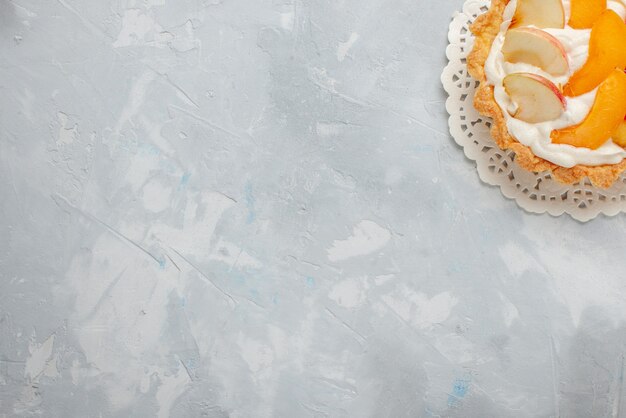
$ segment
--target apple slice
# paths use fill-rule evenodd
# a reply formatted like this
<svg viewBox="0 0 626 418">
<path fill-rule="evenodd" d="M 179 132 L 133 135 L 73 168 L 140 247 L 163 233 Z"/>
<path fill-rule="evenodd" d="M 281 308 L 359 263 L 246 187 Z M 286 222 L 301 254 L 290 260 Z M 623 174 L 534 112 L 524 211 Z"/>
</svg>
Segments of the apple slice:
<svg viewBox="0 0 626 418">
<path fill-rule="evenodd" d="M 513 102 L 517 107 L 516 111 L 511 115 L 515 118 L 530 123 L 539 123 L 551 120 L 557 119 L 565 109 L 566 105 L 565 97 L 561 93 L 556 85 L 549 80 L 539 75 L 527 73 L 514 73 L 505 77 L 503 82 L 505 90 Z"/>
<path fill-rule="evenodd" d="M 571 10 L 569 24 L 573 29 L 588 29 L 592 27 L 596 21 L 605 10 L 607 10 L 607 0 L 571 0 Z"/>
<path fill-rule="evenodd" d="M 555 75 L 563 75 L 567 73 L 569 69 L 569 65 L 566 52 L 563 46 L 559 40 L 545 31 L 539 29 L 523 27 L 523 28 L 512 29 L 507 32 L 502 51 L 505 61 L 513 63 L 525 63 L 533 65 L 540 68 L 550 74 Z"/>
<path fill-rule="evenodd" d="M 515 13 L 510 27 L 513 28 L 524 26 L 534 26 L 538 28 L 555 28 L 562 29 L 565 25 L 565 15 L 562 0 L 518 0 Z"/>
<path fill-rule="evenodd" d="M 616 130 L 623 121 L 626 113 L 626 74 L 621 69 L 614 69 L 603 83 L 599 86 L 593 106 L 584 121 L 578 125 L 551 132 L 552 143 L 567 144 L 578 147 L 597 149 L 613 136 Z"/>
</svg>

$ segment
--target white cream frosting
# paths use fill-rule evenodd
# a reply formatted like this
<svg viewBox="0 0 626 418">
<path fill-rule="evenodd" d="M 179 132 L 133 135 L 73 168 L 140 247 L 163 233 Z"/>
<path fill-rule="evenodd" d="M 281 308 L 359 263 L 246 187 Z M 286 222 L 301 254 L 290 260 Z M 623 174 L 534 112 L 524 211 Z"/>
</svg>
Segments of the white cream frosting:
<svg viewBox="0 0 626 418">
<path fill-rule="evenodd" d="M 516 8 L 517 0 L 511 0 L 505 10 L 503 23 L 500 32 L 494 41 L 485 68 L 488 82 L 494 86 L 495 99 L 503 112 L 509 133 L 521 143 L 531 148 L 535 155 L 563 167 L 572 167 L 578 164 L 593 166 L 618 163 L 626 157 L 626 150 L 609 140 L 596 150 L 568 145 L 551 143 L 550 135 L 553 130 L 566 128 L 581 123 L 587 116 L 595 100 L 597 89 L 579 97 L 567 97 L 566 109 L 558 119 L 546 122 L 533 124 L 513 118 L 508 111 L 515 111 L 515 105 L 505 91 L 502 81 L 508 74 L 522 72 L 537 74 L 543 76 L 557 85 L 566 83 L 573 73 L 583 66 L 588 57 L 590 30 L 576 30 L 568 26 L 563 29 L 543 29 L 560 40 L 566 50 L 570 66 L 570 72 L 562 76 L 553 76 L 532 65 L 521 63 L 512 64 L 505 61 L 501 51 L 507 31 Z M 619 0 L 608 0 L 609 7 L 626 19 L 626 4 Z M 569 20 L 570 10 L 569 0 L 563 0 L 566 20 Z"/>
</svg>

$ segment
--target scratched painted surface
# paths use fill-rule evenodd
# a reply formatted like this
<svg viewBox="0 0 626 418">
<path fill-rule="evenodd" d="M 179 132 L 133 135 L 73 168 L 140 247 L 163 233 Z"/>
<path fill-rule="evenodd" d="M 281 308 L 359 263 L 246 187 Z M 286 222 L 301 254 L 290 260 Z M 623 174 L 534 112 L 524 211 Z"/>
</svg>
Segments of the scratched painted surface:
<svg viewBox="0 0 626 418">
<path fill-rule="evenodd" d="M 5 417 L 537 417 L 589 417 L 626 416 L 623 410 L 623 352 L 626 341 L 625 217 L 581 224 L 568 219 L 526 215 L 497 191 L 480 183 L 474 169 L 448 136 L 441 84 L 448 20 L 462 1 L 361 0 L 0 0 L 0 416 Z"/>
</svg>

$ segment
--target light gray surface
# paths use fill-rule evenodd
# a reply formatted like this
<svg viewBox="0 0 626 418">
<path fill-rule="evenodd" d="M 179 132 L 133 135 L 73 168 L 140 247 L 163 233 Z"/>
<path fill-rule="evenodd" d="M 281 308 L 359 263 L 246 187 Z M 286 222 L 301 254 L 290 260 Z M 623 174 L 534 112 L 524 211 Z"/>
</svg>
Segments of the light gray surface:
<svg viewBox="0 0 626 418">
<path fill-rule="evenodd" d="M 624 216 L 580 224 L 569 219 L 526 215 L 496 189 L 480 184 L 473 166 L 449 137 L 439 75 L 444 65 L 447 25 L 462 1 L 372 0 L 156 0 L 78 1 L 0 0 L 0 417 L 150 417 L 587 417 L 626 416 L 622 410 L 626 299 Z"/>
</svg>

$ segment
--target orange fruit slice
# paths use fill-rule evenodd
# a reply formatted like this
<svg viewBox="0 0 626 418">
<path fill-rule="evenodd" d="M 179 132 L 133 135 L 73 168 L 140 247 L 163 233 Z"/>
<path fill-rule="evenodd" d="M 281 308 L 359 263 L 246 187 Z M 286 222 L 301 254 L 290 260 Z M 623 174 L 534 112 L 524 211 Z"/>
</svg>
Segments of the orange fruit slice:
<svg viewBox="0 0 626 418">
<path fill-rule="evenodd" d="M 579 96 L 593 90 L 616 68 L 626 68 L 626 24 L 613 10 L 606 10 L 601 15 L 592 28 L 589 46 L 589 57 L 584 66 L 573 75 L 563 89 L 564 95 L 572 97 Z"/>
<path fill-rule="evenodd" d="M 593 149 L 597 149 L 612 137 L 619 125 L 623 122 L 626 111 L 626 74 L 620 69 L 614 69 L 605 81 L 600 85 L 593 105 L 590 112 L 581 124 L 560 130 L 556 130 L 551 133 L 552 142 L 558 144 L 566 144 Z"/>
<path fill-rule="evenodd" d="M 571 0 L 571 13 L 569 22 L 569 26 L 576 29 L 590 29 L 599 17 L 607 8 L 607 0 Z"/>
</svg>

